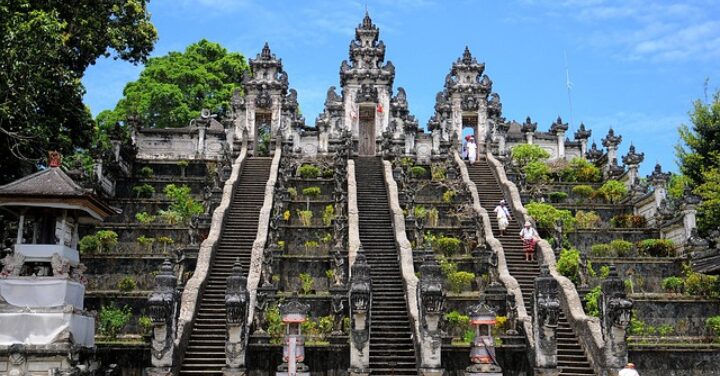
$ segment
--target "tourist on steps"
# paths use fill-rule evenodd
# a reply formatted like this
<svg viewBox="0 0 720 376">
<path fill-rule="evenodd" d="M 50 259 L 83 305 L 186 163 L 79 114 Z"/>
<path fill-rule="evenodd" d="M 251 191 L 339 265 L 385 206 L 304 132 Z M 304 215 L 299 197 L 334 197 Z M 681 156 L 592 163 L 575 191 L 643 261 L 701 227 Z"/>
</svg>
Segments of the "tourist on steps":
<svg viewBox="0 0 720 376">
<path fill-rule="evenodd" d="M 474 165 L 475 162 L 477 157 L 477 145 L 474 138 L 470 137 L 467 142 L 466 146 L 466 150 L 468 155 L 469 163 L 470 165 Z"/>
<path fill-rule="evenodd" d="M 539 235 L 537 231 L 531 226 L 531 223 L 526 221 L 523 228 L 520 232 L 520 236 L 523 242 L 523 246 L 525 257 L 525 261 L 534 261 L 534 252 L 536 243 L 539 239 Z"/>
<path fill-rule="evenodd" d="M 504 236 L 509 223 L 510 217 L 511 219 L 510 213 L 507 207 L 505 200 L 501 200 L 494 210 L 497 219 L 499 230 L 500 236 Z"/>
<path fill-rule="evenodd" d="M 639 376 L 639 373 L 636 371 L 635 366 L 633 363 L 628 363 L 623 369 L 619 371 L 618 376 Z"/>
</svg>

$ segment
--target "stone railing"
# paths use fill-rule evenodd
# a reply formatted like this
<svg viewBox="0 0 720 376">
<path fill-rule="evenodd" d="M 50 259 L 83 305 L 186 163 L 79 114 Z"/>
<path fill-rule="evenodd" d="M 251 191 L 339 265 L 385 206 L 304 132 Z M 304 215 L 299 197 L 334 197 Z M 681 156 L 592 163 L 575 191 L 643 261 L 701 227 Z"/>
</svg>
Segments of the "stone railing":
<svg viewBox="0 0 720 376">
<path fill-rule="evenodd" d="M 178 367 L 184 355 L 184 349 L 189 338 L 197 311 L 200 291 L 204 290 L 207 280 L 209 269 L 212 264 L 217 246 L 224 226 L 224 221 L 235 191 L 236 183 L 245 164 L 247 153 L 247 148 L 243 147 L 238 157 L 233 164 L 231 176 L 225 183 L 221 202 L 213 213 L 211 226 L 208 236 L 200 246 L 195 270 L 192 276 L 185 286 L 183 291 L 175 341 L 174 346 L 179 350 L 175 352 L 177 358 L 172 364 Z"/>
<path fill-rule="evenodd" d="M 521 289 L 516 279 L 510 273 L 507 266 L 504 250 L 500 241 L 494 237 L 489 216 L 487 210 L 480 205 L 479 196 L 476 186 L 469 177 L 468 170 L 464 162 L 456 151 L 453 154 L 456 162 L 460 169 L 462 178 L 464 182 L 470 190 L 473 201 L 473 209 L 482 217 L 486 243 L 496 252 L 498 260 L 497 266 L 499 278 L 507 290 L 514 295 L 517 306 L 517 311 L 518 319 L 522 324 L 529 345 L 531 349 L 535 347 L 532 326 L 532 318 L 528 313 L 528 309 L 525 305 Z"/>
<path fill-rule="evenodd" d="M 347 160 L 347 166 L 348 214 L 348 265 L 353 265 L 358 251 L 361 245 L 359 234 L 359 212 L 357 204 L 357 184 L 355 176 L 355 165 L 353 160 Z M 351 268 L 348 268 L 348 275 L 347 280 L 349 281 L 351 272 Z"/>
<path fill-rule="evenodd" d="M 248 307 L 255 307 L 256 297 L 258 285 L 260 281 L 262 268 L 263 256 L 268 234 L 271 212 L 273 204 L 274 191 L 277 179 L 279 165 L 282 154 L 282 148 L 279 142 L 274 153 L 269 175 L 266 185 L 264 202 L 259 214 L 258 223 L 257 235 L 252 247 L 250 265 L 249 265 L 247 286 L 250 296 Z M 254 318 L 255 308 L 249 308 L 248 311 L 246 328 L 250 328 Z"/>
<path fill-rule="evenodd" d="M 596 372 L 601 375 L 604 363 L 604 341 L 599 319 L 585 314 L 581 300 L 573 283 L 567 278 L 557 272 L 555 254 L 549 243 L 542 238 L 538 243 L 541 254 L 541 260 L 548 265 L 551 274 L 558 282 L 561 289 L 560 300 L 569 322 L 574 329 L 579 341 L 586 353 Z M 510 197 L 510 205 L 519 221 L 533 220 L 522 204 L 518 190 L 514 183 L 508 179 L 501 163 L 491 154 L 487 152 L 486 157 L 489 164 L 504 190 Z"/>
<path fill-rule="evenodd" d="M 392 173 L 392 164 L 388 161 L 383 161 L 385 180 L 388 191 L 388 198 L 392 214 L 393 226 L 395 233 L 395 239 L 400 250 L 399 257 L 399 263 L 406 290 L 405 296 L 415 344 L 415 349 L 420 349 L 419 340 L 421 337 L 419 322 L 419 312 L 417 298 L 417 289 L 418 279 L 414 270 L 412 246 L 407 238 L 405 227 L 405 218 L 399 203 L 398 194 L 398 188 Z M 420 354 L 421 359 L 424 354 Z"/>
</svg>

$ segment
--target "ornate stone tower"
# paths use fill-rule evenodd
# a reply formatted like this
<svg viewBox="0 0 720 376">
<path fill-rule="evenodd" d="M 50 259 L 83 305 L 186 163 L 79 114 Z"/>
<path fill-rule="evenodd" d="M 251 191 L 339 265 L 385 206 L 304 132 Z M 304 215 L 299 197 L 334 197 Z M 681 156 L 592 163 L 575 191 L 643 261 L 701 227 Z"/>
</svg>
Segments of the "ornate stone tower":
<svg viewBox="0 0 720 376">
<path fill-rule="evenodd" d="M 288 140 L 293 135 L 295 130 L 304 124 L 304 119 L 298 115 L 297 92 L 293 89 L 289 89 L 287 73 L 283 69 L 282 60 L 272 54 L 267 42 L 260 53 L 248 62 L 252 71 L 243 78 L 244 96 L 237 91 L 232 97 L 234 132 L 234 141 L 239 142 L 246 142 L 254 150 L 260 139 L 269 137 L 273 138 L 281 136 L 283 140 Z"/>
</svg>

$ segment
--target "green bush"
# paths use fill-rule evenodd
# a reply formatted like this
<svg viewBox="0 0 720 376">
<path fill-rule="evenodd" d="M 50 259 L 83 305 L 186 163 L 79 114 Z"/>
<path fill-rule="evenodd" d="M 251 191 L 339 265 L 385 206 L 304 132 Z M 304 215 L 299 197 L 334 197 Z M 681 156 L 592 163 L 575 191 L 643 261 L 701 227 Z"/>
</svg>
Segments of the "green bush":
<svg viewBox="0 0 720 376">
<path fill-rule="evenodd" d="M 310 197 L 315 197 L 319 196 L 322 192 L 320 187 L 314 186 L 310 186 L 312 187 L 307 187 L 302 190 L 302 194 L 305 196 Z"/>
<path fill-rule="evenodd" d="M 448 259 L 440 255 L 439 260 L 439 265 L 441 269 L 442 274 L 447 278 L 450 274 L 457 272 L 457 265 L 454 263 L 447 260 Z"/>
<path fill-rule="evenodd" d="M 427 172 L 427 171 L 424 167 L 420 166 L 415 166 L 411 167 L 410 172 L 413 178 L 422 178 L 426 176 Z"/>
<path fill-rule="evenodd" d="M 133 189 L 134 194 L 135 192 L 136 198 L 151 198 L 154 193 L 155 193 L 155 188 L 151 185 L 147 184 L 143 184 L 141 185 L 134 185 Z"/>
<path fill-rule="evenodd" d="M 135 219 L 142 224 L 146 225 L 151 223 L 155 221 L 157 217 L 146 212 L 139 212 L 135 214 Z"/>
<path fill-rule="evenodd" d="M 99 243 L 100 249 L 101 251 L 108 252 L 116 246 L 118 242 L 118 235 L 115 231 L 111 230 L 99 230 L 95 235 Z"/>
<path fill-rule="evenodd" d="M 457 193 L 455 190 L 451 189 L 445 191 L 442 196 L 442 201 L 447 204 L 451 204 L 453 201 Z"/>
<path fill-rule="evenodd" d="M 266 330 L 269 335 L 271 339 L 271 344 L 280 344 L 284 335 L 285 329 L 285 324 L 282 322 L 282 318 L 277 303 L 267 308 L 264 315 L 267 326 Z"/>
<path fill-rule="evenodd" d="M 310 210 L 297 210 L 297 214 L 302 225 L 302 226 L 306 227 L 310 227 L 312 224 L 313 212 Z"/>
<path fill-rule="evenodd" d="M 287 190 L 288 194 L 291 199 L 295 199 L 296 198 L 298 193 L 296 188 L 292 187 L 288 187 Z"/>
<path fill-rule="evenodd" d="M 601 217 L 594 211 L 589 211 L 585 212 L 585 211 L 580 210 L 575 213 L 575 218 L 578 228 L 584 229 L 588 229 L 597 228 L 601 225 L 602 221 Z"/>
<path fill-rule="evenodd" d="M 557 220 L 562 221 L 565 232 L 573 231 L 575 224 L 575 219 L 569 210 L 560 210 L 549 204 L 545 203 L 531 202 L 525 206 L 530 215 L 537 223 L 540 228 L 553 229 Z"/>
<path fill-rule="evenodd" d="M 580 197 L 582 201 L 589 198 L 593 195 L 595 191 L 592 186 L 588 185 L 577 185 L 572 188 L 572 190 L 573 194 Z"/>
<path fill-rule="evenodd" d="M 313 165 L 308 164 L 304 164 L 298 168 L 298 172 L 301 177 L 305 179 L 314 179 L 321 175 L 321 169 Z"/>
<path fill-rule="evenodd" d="M 155 238 L 149 237 L 142 235 L 136 239 L 138 243 L 139 244 L 144 248 L 149 251 L 152 247 L 152 245 L 155 241 Z"/>
<path fill-rule="evenodd" d="M 600 267 L 598 278 L 599 277 L 600 279 L 604 279 L 608 277 L 610 273 L 610 267 L 607 265 L 605 265 Z"/>
<path fill-rule="evenodd" d="M 446 168 L 443 166 L 439 164 L 433 164 L 431 167 L 431 177 L 432 181 L 439 182 L 443 182 L 446 178 Z"/>
<path fill-rule="evenodd" d="M 473 273 L 462 271 L 458 271 L 448 275 L 448 283 L 449 281 L 451 291 L 455 293 L 460 293 L 470 288 L 472 283 L 475 278 L 475 274 Z"/>
<path fill-rule="evenodd" d="M 156 241 L 162 245 L 163 249 L 163 253 L 167 253 L 167 247 L 170 245 L 174 244 L 174 240 L 172 238 L 165 236 L 161 236 L 156 239 Z"/>
<path fill-rule="evenodd" d="M 627 193 L 627 188 L 625 184 L 619 181 L 615 180 L 608 180 L 596 191 L 605 201 L 610 203 L 614 203 L 618 202 L 624 198 Z"/>
<path fill-rule="evenodd" d="M 427 215 L 428 223 L 431 227 L 435 227 L 438 226 L 439 222 L 439 211 L 435 208 L 431 208 L 431 209 L 427 211 Z"/>
<path fill-rule="evenodd" d="M 717 336 L 720 336 L 720 315 L 718 315 L 707 318 L 705 322 L 707 327 Z"/>
<path fill-rule="evenodd" d="M 311 274 L 305 273 L 300 273 L 299 276 L 301 282 L 300 293 L 304 295 L 311 294 L 314 290 L 314 283 L 315 283 L 314 279 Z"/>
<path fill-rule="evenodd" d="M 629 214 L 620 214 L 612 217 L 610 222 L 613 227 L 620 228 L 644 228 L 647 222 L 645 217 L 639 215 Z"/>
<path fill-rule="evenodd" d="M 533 161 L 524 166 L 523 169 L 527 182 L 532 183 L 539 183 L 546 182 L 549 178 L 551 172 L 550 168 L 546 163 L 539 161 Z"/>
<path fill-rule="evenodd" d="M 675 293 L 682 293 L 684 286 L 684 280 L 681 278 L 676 276 L 673 276 L 662 279 L 662 288 L 668 292 Z"/>
<path fill-rule="evenodd" d="M 100 244 L 97 237 L 94 235 L 85 235 L 79 242 L 79 250 L 81 254 L 85 254 L 97 252 L 99 250 Z"/>
<path fill-rule="evenodd" d="M 461 242 L 460 240 L 454 237 L 442 236 L 444 237 L 437 238 L 434 242 L 435 249 L 440 252 L 447 257 L 451 256 L 455 254 L 460 250 Z"/>
<path fill-rule="evenodd" d="M 169 209 L 176 212 L 180 215 L 182 221 L 189 221 L 192 216 L 204 213 L 204 206 L 193 198 L 190 193 L 191 191 L 187 185 L 178 186 L 174 184 L 169 184 L 164 189 L 164 193 L 171 201 Z"/>
<path fill-rule="evenodd" d="M 153 177 L 154 173 L 154 171 L 151 167 L 147 166 L 143 167 L 139 170 L 139 175 L 144 178 L 149 178 Z"/>
<path fill-rule="evenodd" d="M 599 317 L 599 299 L 601 295 L 601 286 L 597 286 L 591 290 L 586 294 L 584 298 L 586 310 L 586 313 L 588 316 Z"/>
<path fill-rule="evenodd" d="M 324 225 L 326 226 L 330 226 L 335 218 L 335 216 L 334 205 L 330 204 L 325 206 L 325 208 L 323 212 L 322 220 Z"/>
<path fill-rule="evenodd" d="M 672 240 L 666 239 L 645 239 L 637 243 L 637 247 L 640 254 L 656 257 L 666 257 L 675 255 L 675 248 L 674 244 Z"/>
<path fill-rule="evenodd" d="M 616 253 L 618 257 L 626 257 L 631 256 L 633 248 L 633 244 L 631 242 L 620 239 L 615 239 L 610 242 L 610 246 L 612 250 Z"/>
<path fill-rule="evenodd" d="M 584 158 L 580 157 L 573 157 L 566 167 L 561 170 L 561 176 L 563 181 L 568 182 L 596 182 L 601 180 L 602 174 L 599 168 Z"/>
<path fill-rule="evenodd" d="M 139 325 L 141 329 L 143 334 L 146 334 L 150 332 L 152 328 L 153 324 L 152 319 L 148 316 L 143 315 L 138 318 L 138 325 Z"/>
<path fill-rule="evenodd" d="M 445 320 L 447 325 L 448 331 L 452 336 L 459 336 L 464 334 L 467 330 L 471 329 L 470 324 L 470 320 L 469 316 L 462 314 L 456 310 L 453 310 L 443 316 Z"/>
<path fill-rule="evenodd" d="M 675 328 L 671 325 L 667 324 L 664 324 L 657 327 L 657 334 L 661 337 L 666 337 L 673 333 L 674 329 Z"/>
<path fill-rule="evenodd" d="M 172 225 L 176 225 L 181 222 L 182 222 L 183 218 L 181 214 L 174 210 L 160 210 L 159 213 L 160 219 L 167 224 Z"/>
<path fill-rule="evenodd" d="M 580 258 L 580 254 L 578 250 L 574 249 L 563 249 L 556 263 L 557 272 L 568 278 L 577 284 L 578 282 L 578 270 Z"/>
<path fill-rule="evenodd" d="M 550 157 L 549 153 L 538 145 L 530 144 L 522 144 L 516 146 L 511 149 L 511 157 L 514 162 L 521 167 L 523 167 L 532 162 L 541 161 L 545 160 Z"/>
<path fill-rule="evenodd" d="M 421 219 L 425 219 L 428 213 L 426 208 L 424 206 L 420 205 L 416 205 L 413 210 L 413 214 L 415 218 Z"/>
<path fill-rule="evenodd" d="M 180 168 L 185 168 L 189 166 L 189 161 L 187 160 L 180 160 L 176 162 L 177 166 L 182 167 Z"/>
<path fill-rule="evenodd" d="M 591 255 L 595 256 L 596 257 L 611 257 L 615 256 L 614 252 L 609 244 L 593 244 L 590 251 Z"/>
<path fill-rule="evenodd" d="M 129 276 L 126 276 L 118 282 L 117 286 L 118 290 L 119 290 L 123 292 L 129 292 L 135 290 L 137 286 L 135 279 Z"/>
<path fill-rule="evenodd" d="M 720 296 L 720 291 L 718 291 L 718 277 L 694 272 L 690 272 L 685 279 L 685 290 L 688 294 L 711 298 Z"/>
<path fill-rule="evenodd" d="M 554 203 L 559 203 L 563 202 L 568 198 L 568 194 L 564 192 L 552 192 L 548 194 L 548 196 L 549 200 Z"/>
<path fill-rule="evenodd" d="M 132 317 L 132 312 L 129 306 L 125 306 L 122 308 L 118 308 L 113 305 L 107 306 L 103 305 L 98 315 L 98 332 L 102 335 L 112 338 L 116 338 L 118 333 L 126 326 Z"/>
</svg>

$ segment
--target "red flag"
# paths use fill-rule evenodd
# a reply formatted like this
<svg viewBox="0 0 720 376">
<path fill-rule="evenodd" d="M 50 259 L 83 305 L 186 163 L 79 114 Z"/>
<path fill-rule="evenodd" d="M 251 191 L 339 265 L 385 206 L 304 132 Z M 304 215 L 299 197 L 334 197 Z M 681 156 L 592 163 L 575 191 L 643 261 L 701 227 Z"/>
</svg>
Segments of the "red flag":
<svg viewBox="0 0 720 376">
<path fill-rule="evenodd" d="M 378 104 L 377 107 L 377 112 L 382 113 L 383 111 L 383 106 L 380 104 Z"/>
</svg>

